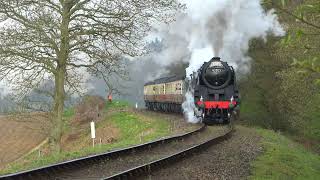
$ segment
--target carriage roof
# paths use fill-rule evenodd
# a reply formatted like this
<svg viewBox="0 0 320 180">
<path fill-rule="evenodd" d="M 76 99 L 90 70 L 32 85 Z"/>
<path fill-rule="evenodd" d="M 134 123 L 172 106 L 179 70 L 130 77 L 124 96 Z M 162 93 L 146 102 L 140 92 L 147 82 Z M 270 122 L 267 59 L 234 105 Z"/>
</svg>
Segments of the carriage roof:
<svg viewBox="0 0 320 180">
<path fill-rule="evenodd" d="M 144 87 L 145 86 L 150 85 L 160 84 L 172 82 L 180 80 L 184 80 L 185 78 L 185 76 L 179 75 L 181 76 L 177 75 L 172 76 L 164 77 L 145 83 Z"/>
</svg>

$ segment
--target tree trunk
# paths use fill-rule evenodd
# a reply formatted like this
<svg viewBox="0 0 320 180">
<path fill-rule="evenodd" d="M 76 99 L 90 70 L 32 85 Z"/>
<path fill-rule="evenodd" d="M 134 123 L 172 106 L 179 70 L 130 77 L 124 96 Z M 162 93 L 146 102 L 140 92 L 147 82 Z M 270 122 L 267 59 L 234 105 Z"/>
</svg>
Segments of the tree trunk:
<svg viewBox="0 0 320 180">
<path fill-rule="evenodd" d="M 53 125 L 54 127 L 52 131 L 51 141 L 52 143 L 51 150 L 58 153 L 61 151 L 61 141 L 63 126 L 63 115 L 64 109 L 65 91 L 64 86 L 66 78 L 66 67 L 67 61 L 69 57 L 69 45 L 70 41 L 69 34 L 69 30 L 68 25 L 69 27 L 70 18 L 69 14 L 70 8 L 67 2 L 65 2 L 62 4 L 63 6 L 62 21 L 60 29 L 61 33 L 61 39 L 60 50 L 58 53 L 58 58 L 56 71 L 55 76 L 55 87 L 54 106 Z"/>
<path fill-rule="evenodd" d="M 65 71 L 62 67 L 57 73 L 55 77 L 55 92 L 54 103 L 53 126 L 51 138 L 51 150 L 58 153 L 61 151 L 61 141 L 63 125 L 63 118 L 65 94 L 64 88 L 65 78 Z"/>
</svg>

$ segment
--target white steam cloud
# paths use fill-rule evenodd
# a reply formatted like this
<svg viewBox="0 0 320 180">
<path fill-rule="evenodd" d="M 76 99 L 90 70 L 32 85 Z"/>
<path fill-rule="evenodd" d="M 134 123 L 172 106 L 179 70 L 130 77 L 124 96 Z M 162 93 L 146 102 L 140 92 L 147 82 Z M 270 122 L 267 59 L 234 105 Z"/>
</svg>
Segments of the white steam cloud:
<svg viewBox="0 0 320 180">
<path fill-rule="evenodd" d="M 189 66 L 186 70 L 187 76 L 198 70 L 204 62 L 208 61 L 214 56 L 218 56 L 231 65 L 239 72 L 246 73 L 250 70 L 250 59 L 247 55 L 249 47 L 249 41 L 254 38 L 261 38 L 266 40 L 267 35 L 281 36 L 285 33 L 279 22 L 274 10 L 266 11 L 262 8 L 260 0 L 183 0 L 179 0 L 183 3 L 187 5 L 186 13 L 178 15 L 177 21 L 169 26 L 158 26 L 156 36 L 161 38 L 165 44 L 166 48 L 156 56 L 159 63 L 164 66 L 179 62 L 188 62 Z M 192 96 L 192 92 L 186 93 L 186 101 L 183 105 L 184 111 L 188 121 L 193 122 L 199 121 L 193 115 L 194 104 Z"/>
<path fill-rule="evenodd" d="M 184 114 L 188 121 L 188 122 L 193 123 L 197 123 L 199 122 L 198 118 L 196 118 L 194 114 L 195 104 L 193 103 L 194 101 L 193 93 L 190 91 L 188 91 L 185 95 L 186 100 L 185 101 L 182 105 L 183 111 Z"/>
</svg>

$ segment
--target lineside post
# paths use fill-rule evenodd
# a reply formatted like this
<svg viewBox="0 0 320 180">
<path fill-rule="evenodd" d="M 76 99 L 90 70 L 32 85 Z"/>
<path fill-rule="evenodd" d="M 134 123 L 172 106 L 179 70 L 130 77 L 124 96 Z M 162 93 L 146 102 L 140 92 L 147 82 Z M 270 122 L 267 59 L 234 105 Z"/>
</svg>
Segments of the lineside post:
<svg viewBox="0 0 320 180">
<path fill-rule="evenodd" d="M 93 120 L 90 124 L 91 130 L 91 135 L 93 148 L 95 145 L 95 136 L 96 138 L 95 133 L 95 124 Z"/>
</svg>

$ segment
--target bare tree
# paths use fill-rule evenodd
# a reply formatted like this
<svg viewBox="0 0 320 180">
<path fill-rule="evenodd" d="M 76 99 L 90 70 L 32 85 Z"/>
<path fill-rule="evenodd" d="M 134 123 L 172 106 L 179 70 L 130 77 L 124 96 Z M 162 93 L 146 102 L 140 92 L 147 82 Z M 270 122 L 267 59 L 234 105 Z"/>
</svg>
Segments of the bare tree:
<svg viewBox="0 0 320 180">
<path fill-rule="evenodd" d="M 98 78 L 94 80 L 96 81 L 100 79 L 103 80 L 104 83 L 106 87 L 105 90 L 110 93 L 120 95 L 125 95 L 125 93 L 121 90 L 125 88 L 129 88 L 130 87 L 125 87 L 125 82 L 129 81 L 130 79 L 129 68 L 130 70 L 130 65 L 127 61 L 131 61 L 125 58 L 120 59 L 122 60 L 117 61 L 117 64 L 113 64 L 115 65 L 106 68 L 103 66 L 98 66 L 95 68 L 90 70 L 90 73 L 96 78 Z M 97 87 L 101 89 L 101 86 Z"/>
<path fill-rule="evenodd" d="M 54 128 L 52 129 L 50 141 L 54 151 L 60 151 L 60 143 L 62 131 L 62 118 L 63 114 L 66 88 L 77 89 L 74 82 L 80 82 L 81 78 L 81 72 L 88 69 L 96 73 L 100 72 L 99 67 L 104 67 L 104 69 L 108 69 L 116 64 L 120 55 L 133 56 L 140 55 L 143 51 L 142 40 L 150 29 L 152 23 L 171 21 L 175 10 L 179 9 L 180 5 L 173 0 L 52 0 L 4 0 L 0 4 L 0 80 L 5 78 L 8 82 L 13 83 L 16 90 L 25 92 L 39 86 L 44 80 L 53 78 L 55 83 L 53 112 L 53 116 Z"/>
</svg>

